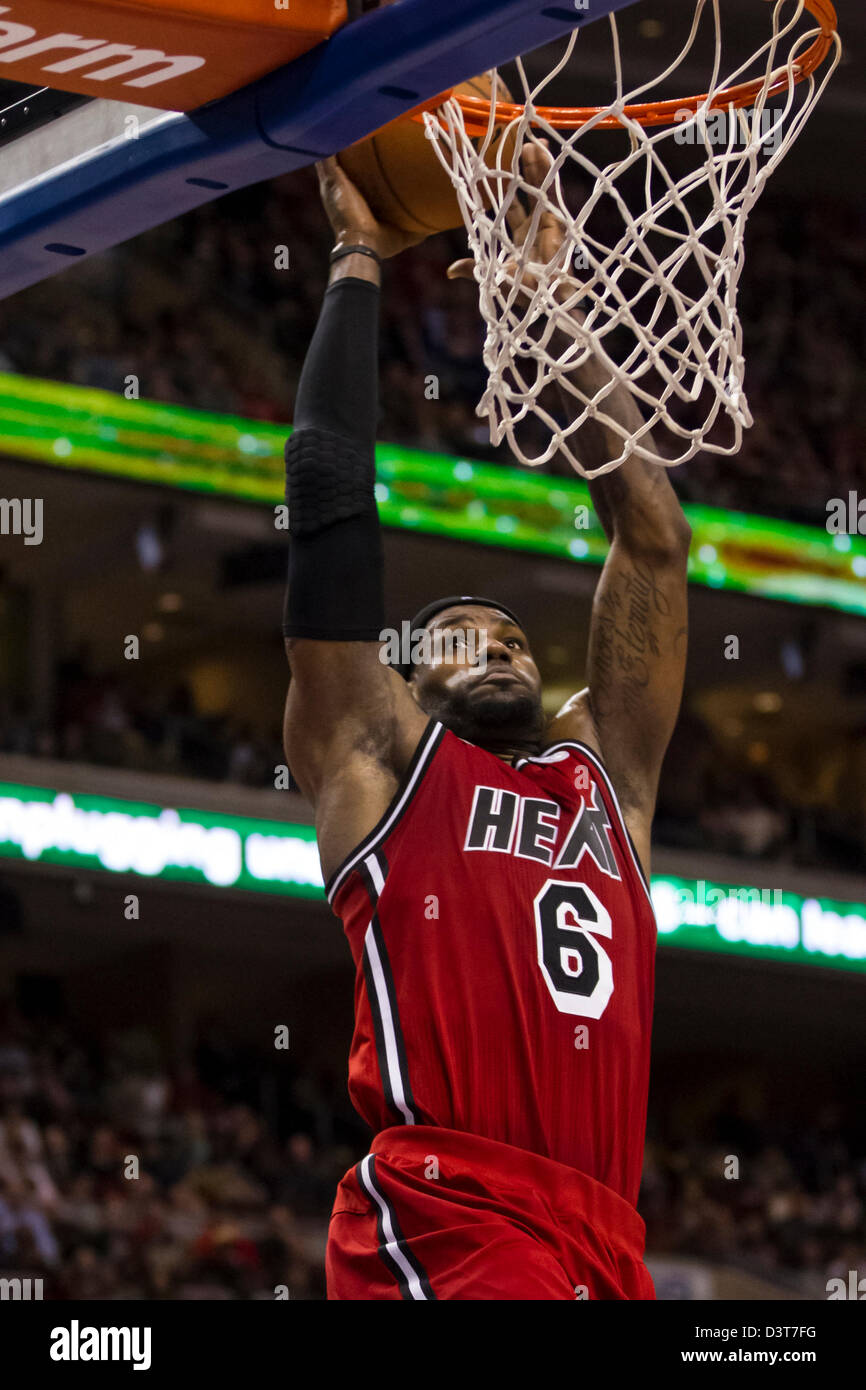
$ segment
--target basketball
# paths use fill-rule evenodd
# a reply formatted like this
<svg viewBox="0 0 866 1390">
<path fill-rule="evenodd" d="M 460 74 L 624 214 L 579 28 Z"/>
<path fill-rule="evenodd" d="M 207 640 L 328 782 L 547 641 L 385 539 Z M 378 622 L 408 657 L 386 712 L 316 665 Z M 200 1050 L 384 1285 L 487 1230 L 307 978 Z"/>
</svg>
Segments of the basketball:
<svg viewBox="0 0 866 1390">
<path fill-rule="evenodd" d="M 410 232 L 433 233 L 461 227 L 463 222 L 456 193 L 450 178 L 432 149 L 423 122 L 401 118 L 390 123 L 371 136 L 345 149 L 339 156 L 339 162 L 364 195 L 373 213 L 378 219 Z M 491 80 L 487 73 L 456 86 L 456 93 L 491 97 Z M 501 133 L 499 129 L 486 155 L 487 163 L 495 164 Z M 498 86 L 500 100 L 513 100 L 501 77 Z"/>
</svg>

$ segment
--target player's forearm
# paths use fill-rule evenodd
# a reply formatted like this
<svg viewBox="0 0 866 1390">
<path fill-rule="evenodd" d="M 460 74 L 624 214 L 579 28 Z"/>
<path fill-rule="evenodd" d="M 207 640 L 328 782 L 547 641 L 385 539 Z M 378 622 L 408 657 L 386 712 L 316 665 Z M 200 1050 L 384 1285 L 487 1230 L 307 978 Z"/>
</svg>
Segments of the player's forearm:
<svg viewBox="0 0 866 1390">
<path fill-rule="evenodd" d="M 634 555 L 686 556 L 692 532 L 664 468 L 633 457 L 612 472 L 588 481 L 593 506 L 609 541 L 615 538 Z"/>
<path fill-rule="evenodd" d="M 356 253 L 336 262 L 301 377 L 296 400 L 293 434 L 286 448 L 290 543 L 289 578 L 283 629 L 285 637 L 339 642 L 377 640 L 385 621 L 382 541 L 375 499 L 375 450 L 378 403 L 379 268 L 376 259 Z"/>
<path fill-rule="evenodd" d="M 373 456 L 378 413 L 379 264 L 375 259 L 356 253 L 334 263 L 317 324 L 306 355 L 296 395 L 293 425 L 295 430 L 314 427 L 332 430 L 345 436 Z"/>
<path fill-rule="evenodd" d="M 614 470 L 589 480 L 589 489 L 594 509 L 609 540 L 615 536 L 633 552 L 675 554 L 688 547 L 690 529 L 665 469 L 633 456 Z M 582 464 L 589 472 L 599 468 L 622 452 L 623 436 L 610 424 L 596 418 L 586 421 L 573 438 L 573 445 Z M 617 385 L 603 400 L 599 408 L 629 434 L 637 434 L 644 422 L 636 401 L 624 387 Z M 611 378 L 598 359 L 591 359 L 572 373 L 571 380 L 585 396 L 592 398 Z M 573 420 L 582 407 L 576 397 L 561 387 L 560 398 L 569 420 Z M 647 444 L 654 448 L 651 435 L 643 434 Z"/>
<path fill-rule="evenodd" d="M 619 426 L 619 430 L 598 415 L 587 420 L 572 438 L 583 467 L 593 472 L 621 455 L 625 434 L 635 435 L 644 423 L 635 399 L 624 387 L 617 385 L 599 400 L 598 411 Z M 584 409 L 583 397 L 595 399 L 609 383 L 610 375 L 596 357 L 567 372 L 567 382 L 581 393 L 578 397 L 563 384 L 559 388 L 559 396 L 568 422 L 572 423 Z M 554 338 L 554 350 L 560 353 L 569 343 L 564 336 L 557 334 Z M 652 447 L 651 436 L 645 437 Z"/>
</svg>

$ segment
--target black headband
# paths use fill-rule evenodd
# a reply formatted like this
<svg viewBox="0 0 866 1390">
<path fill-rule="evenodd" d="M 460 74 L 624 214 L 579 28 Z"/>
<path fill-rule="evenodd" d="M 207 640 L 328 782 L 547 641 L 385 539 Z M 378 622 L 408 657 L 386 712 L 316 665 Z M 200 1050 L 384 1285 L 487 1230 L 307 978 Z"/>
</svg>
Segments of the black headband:
<svg viewBox="0 0 866 1390">
<path fill-rule="evenodd" d="M 521 629 L 525 630 L 521 621 L 513 611 L 501 602 L 475 595 L 454 595 L 433 601 L 420 610 L 411 621 L 409 632 L 410 645 L 414 640 L 416 631 L 423 631 L 434 616 L 448 608 L 460 605 L 470 605 L 487 607 L 502 613 Z M 410 679 L 413 668 L 412 662 L 408 662 L 396 668 L 406 681 Z"/>
</svg>

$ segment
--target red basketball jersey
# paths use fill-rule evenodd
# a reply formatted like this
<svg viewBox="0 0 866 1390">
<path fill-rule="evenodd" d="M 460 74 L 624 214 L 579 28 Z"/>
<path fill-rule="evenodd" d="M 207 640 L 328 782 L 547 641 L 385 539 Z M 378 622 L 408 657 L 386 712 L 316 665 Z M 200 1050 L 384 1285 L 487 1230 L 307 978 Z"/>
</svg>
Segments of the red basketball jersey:
<svg viewBox="0 0 866 1390">
<path fill-rule="evenodd" d="M 579 742 L 556 743 L 538 756 L 507 763 L 431 721 L 387 813 L 327 883 L 329 901 L 343 922 L 356 965 L 355 1028 L 349 1063 L 349 1090 L 357 1111 L 375 1132 L 398 1123 L 436 1125 L 506 1143 L 577 1168 L 636 1205 L 642 1168 L 648 1086 L 656 929 L 649 893 L 609 780 L 597 756 Z"/>
</svg>

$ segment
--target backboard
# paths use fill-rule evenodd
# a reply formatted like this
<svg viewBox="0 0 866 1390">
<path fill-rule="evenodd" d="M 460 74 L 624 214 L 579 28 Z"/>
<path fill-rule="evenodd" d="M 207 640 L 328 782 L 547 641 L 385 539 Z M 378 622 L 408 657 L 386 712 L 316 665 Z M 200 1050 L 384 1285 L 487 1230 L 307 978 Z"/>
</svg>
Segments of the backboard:
<svg viewBox="0 0 866 1390">
<path fill-rule="evenodd" d="M 349 145 L 453 85 L 636 2 L 627 0 L 397 0 L 392 4 L 347 22 L 304 54 L 233 93 L 184 113 L 138 103 L 156 98 L 141 89 L 141 68 L 130 82 L 130 101 L 84 96 L 87 84 L 76 78 L 78 95 L 60 99 L 51 88 L 0 87 L 0 293 L 2 298 L 50 276 L 77 260 L 108 248 L 224 194 L 297 169 Z M 0 76 L 16 78 L 12 26 L 0 17 Z M 182 8 L 204 14 L 210 4 L 216 14 L 226 0 L 196 0 Z M 14 23 L 27 26 L 29 0 L 17 0 Z M 63 33 L 79 50 L 100 41 Z M 294 23 L 306 0 L 292 0 Z M 46 81 L 70 81 L 43 70 Z M 74 70 L 80 76 L 85 51 Z M 43 11 L 46 0 L 31 0 Z"/>
</svg>

